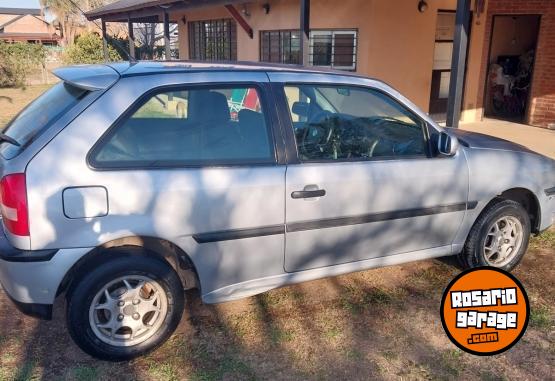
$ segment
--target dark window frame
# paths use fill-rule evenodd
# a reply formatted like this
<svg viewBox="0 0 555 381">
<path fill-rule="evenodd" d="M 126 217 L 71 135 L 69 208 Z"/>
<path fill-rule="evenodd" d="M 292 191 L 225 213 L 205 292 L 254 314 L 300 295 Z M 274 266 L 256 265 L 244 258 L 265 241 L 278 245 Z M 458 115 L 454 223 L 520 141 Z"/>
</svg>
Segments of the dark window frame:
<svg viewBox="0 0 555 381">
<path fill-rule="evenodd" d="M 356 72 L 358 64 L 359 30 L 358 28 L 319 28 L 310 30 L 309 55 L 309 65 L 316 67 L 321 67 L 328 68 L 350 72 Z M 313 65 L 314 55 L 313 51 L 314 45 L 313 46 L 314 41 L 313 34 L 319 32 L 329 32 L 332 37 L 332 49 L 335 49 L 334 37 L 334 33 L 340 33 L 342 32 L 346 34 L 351 33 L 355 34 L 355 44 L 353 48 L 353 63 L 352 68 L 348 68 L 334 65 L 334 53 L 332 53 L 331 59 L 332 61 L 331 66 L 323 65 Z"/>
<path fill-rule="evenodd" d="M 179 168 L 186 169 L 195 169 L 217 167 L 222 167 L 275 166 L 279 164 L 278 158 L 280 149 L 275 129 L 274 112 L 270 106 L 269 96 L 266 88 L 259 83 L 246 81 L 234 83 L 226 82 L 201 83 L 197 84 L 165 85 L 150 89 L 137 98 L 112 124 L 95 143 L 86 155 L 86 162 L 91 170 L 103 171 L 126 170 L 158 170 Z M 267 160 L 238 159 L 218 160 L 200 160 L 196 163 L 175 160 L 169 161 L 164 160 L 154 161 L 115 161 L 109 164 L 96 162 L 95 157 L 98 153 L 113 136 L 122 125 L 126 122 L 149 100 L 157 94 L 167 92 L 197 90 L 218 90 L 236 88 L 255 88 L 258 92 L 268 136 L 268 145 L 271 153 Z"/>
<path fill-rule="evenodd" d="M 259 33 L 259 61 L 264 62 L 286 64 L 301 64 L 302 58 L 300 55 L 301 50 L 300 45 L 301 40 L 300 37 L 300 30 L 296 29 L 279 29 L 277 30 L 261 30 Z M 288 61 L 283 60 L 282 43 L 283 42 L 282 38 L 284 33 L 289 33 L 289 56 L 292 52 L 292 41 L 295 39 L 292 37 L 292 33 L 298 33 L 299 35 L 298 42 L 299 40 L 299 53 L 298 62 L 294 62 Z M 263 45 L 264 41 L 269 43 L 268 48 L 269 55 L 271 56 L 271 33 L 279 33 L 279 51 L 280 61 L 273 61 L 264 57 L 264 52 Z M 268 34 L 267 39 L 263 34 Z"/>
<path fill-rule="evenodd" d="M 231 18 L 220 18 L 222 19 L 198 20 L 188 22 L 188 33 L 189 59 L 204 61 L 236 61 L 238 48 L 237 33 L 237 23 Z M 213 53 L 208 55 L 207 46 L 207 42 L 213 36 L 218 49 Z M 219 34 L 219 29 L 227 29 L 226 34 Z M 229 45 L 226 50 L 225 37 L 228 37 Z M 205 32 L 208 26 L 211 31 L 210 36 Z"/>
<path fill-rule="evenodd" d="M 278 105 L 280 114 L 285 112 L 288 116 L 283 121 L 283 127 L 288 131 L 285 133 L 286 139 L 286 145 L 293 147 L 287 152 L 295 154 L 294 157 L 288 156 L 288 164 L 332 164 L 337 163 L 360 162 L 396 161 L 409 160 L 426 160 L 439 157 L 433 147 L 432 142 L 432 134 L 431 130 L 435 131 L 435 128 L 431 127 L 430 123 L 412 111 L 412 110 L 386 91 L 375 87 L 353 84 L 345 84 L 314 82 L 281 82 L 275 84 L 274 91 L 281 100 Z M 289 86 L 338 87 L 348 87 L 356 89 L 373 91 L 384 95 L 393 101 L 410 114 L 421 123 L 425 153 L 421 155 L 391 156 L 383 156 L 367 158 L 352 158 L 332 160 L 302 160 L 300 157 L 297 143 L 295 135 L 291 111 L 286 97 L 285 88 Z"/>
<path fill-rule="evenodd" d="M 309 53 L 309 66 L 318 67 L 327 67 L 348 72 L 356 72 L 358 64 L 359 34 L 359 28 L 317 28 L 310 30 Z M 353 63 L 352 68 L 348 68 L 334 65 L 329 66 L 313 65 L 313 39 L 312 34 L 319 32 L 330 32 L 332 37 L 334 33 L 341 33 L 341 32 L 354 34 L 355 38 L 355 44 L 353 48 Z M 281 47 L 281 37 L 282 33 L 287 33 L 296 32 L 300 33 L 300 29 L 276 29 L 272 30 L 261 30 L 259 36 L 259 62 L 266 62 L 288 64 L 301 64 L 302 57 L 299 57 L 299 63 L 284 62 L 281 58 L 279 62 L 267 60 L 263 56 L 264 49 L 263 48 L 263 43 L 267 39 L 263 37 L 265 33 L 280 33 L 280 49 Z M 270 51 L 271 46 L 267 47 Z M 332 38 L 332 40 L 332 46 L 334 43 Z M 282 55 L 280 50 L 280 52 L 280 58 Z M 333 61 L 333 54 L 332 56 L 332 63 Z"/>
</svg>

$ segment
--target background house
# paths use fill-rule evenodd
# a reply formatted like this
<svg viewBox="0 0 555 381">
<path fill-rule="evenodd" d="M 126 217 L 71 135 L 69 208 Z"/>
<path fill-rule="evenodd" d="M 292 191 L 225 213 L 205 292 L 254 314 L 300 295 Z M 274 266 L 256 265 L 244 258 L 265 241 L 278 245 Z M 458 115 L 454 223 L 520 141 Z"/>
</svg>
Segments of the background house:
<svg viewBox="0 0 555 381">
<path fill-rule="evenodd" d="M 130 25 L 138 22 L 177 23 L 179 54 L 180 59 L 211 60 L 241 60 L 307 64 L 355 72 L 386 81 L 440 121 L 446 119 L 449 98 L 459 98 L 460 117 L 463 121 L 476 121 L 486 116 L 522 122 L 543 127 L 555 127 L 555 1 L 477 0 L 332 0 L 258 0 L 254 1 L 220 0 L 121 0 L 86 14 L 89 20 L 101 19 L 104 25 L 110 22 L 124 22 Z M 456 101 L 450 109 L 455 118 L 459 116 L 458 105 Z M 460 20 L 455 19 L 457 7 L 460 12 Z M 453 88 L 458 97 L 448 96 Z"/>
<path fill-rule="evenodd" d="M 47 45 L 56 45 L 60 39 L 60 37 L 53 25 L 46 21 L 39 8 L 14 8 L 0 7 L 0 40 L 8 42 L 13 42 L 17 41 L 41 43 Z"/>
</svg>

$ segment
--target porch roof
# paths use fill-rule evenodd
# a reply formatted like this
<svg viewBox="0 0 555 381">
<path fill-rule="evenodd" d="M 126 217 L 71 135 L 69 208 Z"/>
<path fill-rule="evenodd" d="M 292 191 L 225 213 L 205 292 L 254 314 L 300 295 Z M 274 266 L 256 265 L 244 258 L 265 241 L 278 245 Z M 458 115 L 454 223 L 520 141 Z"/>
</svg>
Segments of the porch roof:
<svg viewBox="0 0 555 381">
<path fill-rule="evenodd" d="M 0 40 L 13 41 L 52 41 L 52 42 L 60 40 L 60 36 L 56 34 L 42 33 L 0 33 Z"/>
<path fill-rule="evenodd" d="M 16 8 L 4 7 L 0 7 L 0 14 L 19 15 L 26 15 L 28 14 L 37 16 L 41 15 L 41 9 L 39 8 Z"/>
<path fill-rule="evenodd" d="M 120 0 L 85 13 L 86 18 L 90 21 L 97 19 L 102 19 L 106 21 L 123 22 L 130 20 L 137 22 L 162 22 L 163 18 L 162 14 L 165 12 L 170 14 L 175 11 L 182 10 L 232 4 L 246 1 L 244 0 Z"/>
</svg>

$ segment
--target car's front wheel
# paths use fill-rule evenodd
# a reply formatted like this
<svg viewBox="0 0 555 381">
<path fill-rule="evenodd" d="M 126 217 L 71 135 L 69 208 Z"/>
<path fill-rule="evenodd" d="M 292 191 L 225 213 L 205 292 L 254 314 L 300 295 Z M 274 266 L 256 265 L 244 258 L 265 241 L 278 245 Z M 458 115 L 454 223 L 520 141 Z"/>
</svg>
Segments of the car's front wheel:
<svg viewBox="0 0 555 381">
<path fill-rule="evenodd" d="M 142 256 L 120 256 L 108 261 L 93 269 L 79 281 L 68 296 L 67 321 L 70 334 L 79 347 L 94 357 L 114 361 L 127 360 L 146 353 L 163 343 L 173 332 L 179 323 L 184 307 L 184 295 L 182 285 L 176 272 L 163 260 Z"/>
<path fill-rule="evenodd" d="M 470 232 L 462 252 L 459 256 L 462 264 L 469 268 L 483 266 L 493 266 L 510 272 L 519 263 L 527 250 L 531 229 L 530 217 L 522 205 L 515 201 L 499 199 L 487 206 L 473 226 Z"/>
</svg>

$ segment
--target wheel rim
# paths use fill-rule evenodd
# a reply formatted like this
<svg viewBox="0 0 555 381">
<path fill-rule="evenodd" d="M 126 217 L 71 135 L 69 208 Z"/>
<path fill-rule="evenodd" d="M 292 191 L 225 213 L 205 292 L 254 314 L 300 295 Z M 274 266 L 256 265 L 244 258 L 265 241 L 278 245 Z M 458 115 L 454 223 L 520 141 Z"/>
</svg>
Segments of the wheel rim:
<svg viewBox="0 0 555 381">
<path fill-rule="evenodd" d="M 167 314 L 168 308 L 168 299 L 166 293 L 159 283 L 148 277 L 139 275 L 130 275 L 115 279 L 104 286 L 100 290 L 94 297 L 89 310 L 89 323 L 96 336 L 105 343 L 115 346 L 130 346 L 140 344 L 154 335 L 160 328 Z"/>
<path fill-rule="evenodd" d="M 522 245 L 524 234 L 522 224 L 516 217 L 510 216 L 503 216 L 494 222 L 490 227 L 484 243 L 483 251 L 484 257 L 487 263 L 492 266 L 501 267 L 512 261 L 519 251 Z"/>
</svg>

